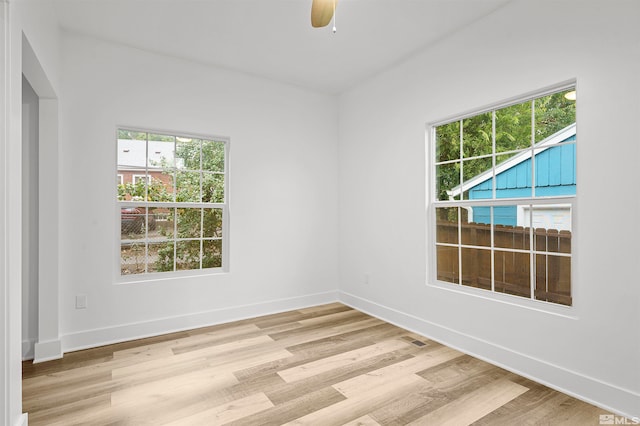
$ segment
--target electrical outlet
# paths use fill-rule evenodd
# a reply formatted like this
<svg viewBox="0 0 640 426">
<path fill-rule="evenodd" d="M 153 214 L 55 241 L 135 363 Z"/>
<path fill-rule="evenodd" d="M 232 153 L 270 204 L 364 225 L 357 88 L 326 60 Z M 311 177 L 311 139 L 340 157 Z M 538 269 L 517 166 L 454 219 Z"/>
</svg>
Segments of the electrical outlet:
<svg viewBox="0 0 640 426">
<path fill-rule="evenodd" d="M 76 309 L 86 309 L 87 307 L 87 295 L 76 295 L 76 299 L 75 304 Z"/>
</svg>

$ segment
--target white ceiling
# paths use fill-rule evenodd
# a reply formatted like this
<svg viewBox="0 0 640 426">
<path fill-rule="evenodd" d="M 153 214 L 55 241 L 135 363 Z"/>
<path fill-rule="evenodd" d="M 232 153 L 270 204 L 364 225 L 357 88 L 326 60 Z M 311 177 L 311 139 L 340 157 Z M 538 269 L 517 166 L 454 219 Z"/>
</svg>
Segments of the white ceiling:
<svg viewBox="0 0 640 426">
<path fill-rule="evenodd" d="M 54 0 L 60 23 L 63 28 L 154 52 L 222 67 L 328 93 L 339 93 L 360 81 L 384 70 L 401 61 L 422 48 L 488 14 L 512 0 L 340 0 L 336 13 L 337 32 L 333 34 L 330 26 L 316 30 L 310 26 L 311 0 Z"/>
</svg>

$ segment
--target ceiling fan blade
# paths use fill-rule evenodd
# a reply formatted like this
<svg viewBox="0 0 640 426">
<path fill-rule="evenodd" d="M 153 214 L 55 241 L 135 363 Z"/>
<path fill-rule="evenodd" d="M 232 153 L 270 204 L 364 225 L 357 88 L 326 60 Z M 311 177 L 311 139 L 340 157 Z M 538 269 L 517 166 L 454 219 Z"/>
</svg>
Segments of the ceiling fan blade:
<svg viewBox="0 0 640 426">
<path fill-rule="evenodd" d="M 332 18 L 334 13 L 335 5 L 337 4 L 337 0 L 312 0 L 311 18 L 311 22 L 312 26 L 316 28 L 321 27 L 328 25 Z"/>
</svg>

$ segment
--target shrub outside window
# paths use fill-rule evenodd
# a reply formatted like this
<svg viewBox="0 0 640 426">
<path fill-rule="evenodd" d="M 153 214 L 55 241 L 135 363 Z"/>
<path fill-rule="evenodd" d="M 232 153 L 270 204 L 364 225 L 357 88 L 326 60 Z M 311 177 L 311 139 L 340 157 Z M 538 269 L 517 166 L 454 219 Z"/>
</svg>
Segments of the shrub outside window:
<svg viewBox="0 0 640 426">
<path fill-rule="evenodd" d="M 117 194 L 120 258 L 119 265 L 120 275 L 125 276 L 182 271 L 226 269 L 227 258 L 228 186 L 228 138 L 205 137 L 119 128 L 117 132 L 117 175 L 122 177 L 117 179 Z"/>
<path fill-rule="evenodd" d="M 567 85 L 491 109 L 432 125 L 430 134 L 432 167 L 430 214 L 432 218 L 433 277 L 436 281 L 568 306 L 572 305 L 571 271 L 572 251 L 572 217 L 575 210 L 576 180 L 576 115 L 575 86 Z"/>
</svg>

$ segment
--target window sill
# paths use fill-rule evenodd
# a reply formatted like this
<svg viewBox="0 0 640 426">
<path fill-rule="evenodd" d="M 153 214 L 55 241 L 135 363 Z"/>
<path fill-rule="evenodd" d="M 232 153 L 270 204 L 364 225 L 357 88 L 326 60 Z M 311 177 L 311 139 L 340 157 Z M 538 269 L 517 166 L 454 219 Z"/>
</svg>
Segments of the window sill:
<svg viewBox="0 0 640 426">
<path fill-rule="evenodd" d="M 435 283 L 426 283 L 428 287 L 448 292 L 460 294 L 486 300 L 497 303 L 515 306 L 530 310 L 563 317 L 574 320 L 578 318 L 575 306 L 567 306 L 543 301 L 535 300 L 509 294 L 493 292 L 489 290 L 479 289 L 458 284 L 440 281 L 435 281 Z"/>
<path fill-rule="evenodd" d="M 153 282 L 197 277 L 222 275 L 230 273 L 223 268 L 211 268 L 209 269 L 188 270 L 182 271 L 148 273 L 144 274 L 126 275 L 117 275 L 114 283 L 115 285 Z"/>
</svg>

